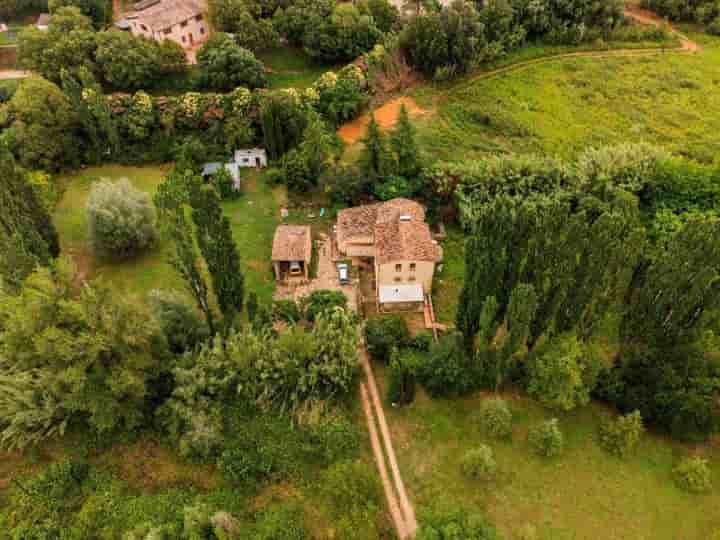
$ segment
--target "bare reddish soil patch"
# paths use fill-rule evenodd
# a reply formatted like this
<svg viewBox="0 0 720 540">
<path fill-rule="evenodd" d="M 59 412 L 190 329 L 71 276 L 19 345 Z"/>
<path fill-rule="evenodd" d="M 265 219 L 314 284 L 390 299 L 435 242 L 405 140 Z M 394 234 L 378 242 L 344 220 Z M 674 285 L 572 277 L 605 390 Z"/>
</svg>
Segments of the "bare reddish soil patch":
<svg viewBox="0 0 720 540">
<path fill-rule="evenodd" d="M 346 144 L 352 144 L 360 140 L 365 135 L 372 113 L 381 129 L 387 129 L 392 128 L 396 123 L 399 117 L 402 105 L 404 105 L 407 111 L 410 116 L 418 116 L 429 113 L 417 105 L 417 103 L 410 97 L 404 96 L 389 101 L 371 113 L 364 114 L 352 121 L 342 126 L 337 132 Z"/>
</svg>

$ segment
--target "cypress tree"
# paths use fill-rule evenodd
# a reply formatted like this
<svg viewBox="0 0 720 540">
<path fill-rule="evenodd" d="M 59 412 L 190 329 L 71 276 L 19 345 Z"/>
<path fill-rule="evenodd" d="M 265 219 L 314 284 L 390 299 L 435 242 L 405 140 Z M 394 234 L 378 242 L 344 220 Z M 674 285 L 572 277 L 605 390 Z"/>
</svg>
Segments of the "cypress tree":
<svg viewBox="0 0 720 540">
<path fill-rule="evenodd" d="M 374 180 L 385 178 L 391 171 L 391 160 L 384 135 L 382 134 L 373 114 L 370 122 L 368 126 L 366 136 L 362 141 L 364 145 L 364 149 L 360 160 L 362 171 L 370 178 Z"/>
<path fill-rule="evenodd" d="M 397 163 L 398 174 L 406 178 L 411 178 L 417 176 L 420 170 L 419 150 L 416 141 L 416 136 L 415 129 L 410 122 L 407 111 L 404 104 L 401 105 L 400 114 L 397 126 L 391 135 L 390 139 L 390 143 L 396 157 Z"/>
<path fill-rule="evenodd" d="M 24 266 L 30 271 L 35 264 L 46 265 L 60 254 L 59 239 L 50 215 L 35 189 L 28 181 L 25 172 L 16 166 L 15 160 L 7 148 L 0 146 L 0 220 L 0 249 L 4 250 L 1 254 L 4 260 L 12 259 L 25 262 Z M 16 283 L 23 279 L 27 272 L 18 275 L 15 268 L 7 277 Z"/>
</svg>

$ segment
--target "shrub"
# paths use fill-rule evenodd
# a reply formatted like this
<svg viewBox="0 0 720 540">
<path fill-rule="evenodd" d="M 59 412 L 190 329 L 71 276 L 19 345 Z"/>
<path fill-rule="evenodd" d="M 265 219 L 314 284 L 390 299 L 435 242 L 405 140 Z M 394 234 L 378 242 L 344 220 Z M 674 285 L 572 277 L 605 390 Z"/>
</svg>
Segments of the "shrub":
<svg viewBox="0 0 720 540">
<path fill-rule="evenodd" d="M 127 179 L 122 179 L 117 182 L 102 180 L 93 184 L 86 208 L 88 216 L 90 238 L 94 251 L 102 256 L 122 259 L 134 256 L 155 244 L 157 237 L 155 210 L 149 195 L 134 188 Z"/>
<path fill-rule="evenodd" d="M 564 446 L 564 438 L 559 426 L 558 420 L 553 418 L 536 426 L 529 431 L 529 441 L 534 450 L 538 455 L 549 458 L 557 456 L 561 454 Z"/>
<path fill-rule="evenodd" d="M 347 297 L 341 291 L 327 290 L 317 290 L 301 300 L 306 319 L 313 323 L 319 314 L 326 312 L 331 311 L 336 307 L 346 308 L 347 304 Z"/>
<path fill-rule="evenodd" d="M 619 457 L 624 457 L 630 454 L 636 447 L 644 430 L 642 419 L 639 410 L 632 413 L 618 417 L 614 420 L 606 418 L 601 422 L 600 431 L 600 440 L 601 446 L 611 453 Z"/>
<path fill-rule="evenodd" d="M 409 346 L 419 351 L 424 352 L 428 352 L 433 344 L 433 335 L 431 331 L 427 330 L 423 330 L 414 335 L 410 340 Z"/>
<path fill-rule="evenodd" d="M 388 372 L 388 402 L 395 404 L 404 405 L 413 402 L 415 395 L 415 378 L 417 366 L 419 363 L 418 355 L 414 351 L 408 350 L 399 351 L 394 349 L 389 363 Z"/>
<path fill-rule="evenodd" d="M 379 317 L 373 317 L 366 322 L 364 332 L 368 350 L 373 358 L 387 362 L 390 358 L 393 347 L 402 347 L 409 338 L 409 333 L 407 325 L 404 319 L 398 315 L 384 315 Z"/>
<path fill-rule="evenodd" d="M 481 514 L 454 506 L 450 509 L 440 508 L 434 508 L 420 516 L 420 526 L 415 540 L 499 540 L 499 536 L 494 526 Z"/>
<path fill-rule="evenodd" d="M 465 476 L 475 479 L 486 480 L 494 476 L 497 471 L 497 465 L 492 450 L 489 446 L 481 444 L 476 448 L 470 450 L 465 453 L 461 460 L 461 470 Z"/>
<path fill-rule="evenodd" d="M 258 519 L 250 537 L 256 540 L 303 540 L 311 538 L 305 526 L 303 509 L 293 504 L 273 505 L 262 512 Z"/>
<path fill-rule="evenodd" d="M 360 436 L 357 427 L 351 422 L 343 418 L 331 418 L 320 422 L 312 427 L 309 432 L 311 441 L 313 446 L 313 454 L 321 456 L 324 463 L 328 464 L 332 464 L 342 459 L 346 459 L 354 456 L 360 447 Z"/>
<path fill-rule="evenodd" d="M 431 395 L 436 396 L 458 395 L 466 392 L 474 386 L 474 376 L 466 361 L 464 349 L 458 335 L 447 335 L 440 339 L 439 343 L 432 345 L 428 355 L 424 356 L 417 370 L 418 381 L 424 386 Z"/>
<path fill-rule="evenodd" d="M 696 456 L 683 459 L 673 470 L 676 484 L 683 490 L 693 493 L 703 493 L 709 491 L 712 486 L 711 472 L 707 460 Z"/>
<path fill-rule="evenodd" d="M 273 302 L 272 309 L 272 313 L 273 319 L 289 323 L 294 323 L 300 321 L 303 317 L 299 307 L 294 300 L 278 300 Z"/>
<path fill-rule="evenodd" d="M 717 16 L 707 27 L 707 32 L 712 35 L 720 36 L 720 16 Z"/>
<path fill-rule="evenodd" d="M 174 291 L 154 290 L 149 293 L 150 304 L 165 336 L 169 350 L 175 354 L 180 354 L 192 350 L 209 337 L 209 333 L 205 325 L 198 315 L 197 311 L 182 297 Z"/>
<path fill-rule="evenodd" d="M 506 439 L 510 437 L 512 433 L 512 415 L 505 400 L 498 397 L 484 399 L 480 406 L 479 416 L 481 429 L 487 435 L 496 439 Z"/>
</svg>

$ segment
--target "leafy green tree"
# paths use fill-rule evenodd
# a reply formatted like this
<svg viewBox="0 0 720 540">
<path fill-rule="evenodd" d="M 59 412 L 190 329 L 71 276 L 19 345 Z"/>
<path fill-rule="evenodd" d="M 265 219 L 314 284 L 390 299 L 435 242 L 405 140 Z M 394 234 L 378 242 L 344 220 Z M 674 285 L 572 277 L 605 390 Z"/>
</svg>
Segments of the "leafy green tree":
<svg viewBox="0 0 720 540">
<path fill-rule="evenodd" d="M 691 493 L 704 493 L 710 491 L 712 487 L 712 473 L 707 460 L 698 456 L 684 458 L 673 470 L 676 484 L 683 489 Z"/>
<path fill-rule="evenodd" d="M 409 331 L 405 319 L 398 315 L 384 315 L 370 318 L 365 324 L 364 329 L 364 333 L 367 346 L 369 352 L 373 358 L 386 362 L 390 360 L 391 355 L 393 348 L 397 347 L 401 348 L 406 344 L 410 337 Z"/>
<path fill-rule="evenodd" d="M 387 0 L 361 0 L 357 6 L 360 13 L 372 16 L 375 23 L 380 31 L 385 34 L 393 30 L 398 22 L 400 16 L 398 8 Z"/>
<path fill-rule="evenodd" d="M 613 419 L 607 418 L 603 419 L 600 428 L 600 443 L 603 448 L 609 452 L 619 457 L 627 457 L 637 446 L 644 431 L 643 420 L 638 410 L 633 412 Z"/>
<path fill-rule="evenodd" d="M 52 82 L 59 83 L 61 70 L 65 70 L 74 75 L 82 68 L 96 74 L 97 68 L 95 61 L 96 43 L 91 21 L 75 7 L 64 7 L 57 10 L 51 19 L 48 30 L 43 31 L 31 26 L 18 33 L 18 65 L 41 75 Z"/>
<path fill-rule="evenodd" d="M 720 264 L 720 244 L 718 240 L 720 231 L 720 219 L 716 217 L 697 217 L 692 219 L 678 232 L 649 260 L 644 263 L 634 277 L 625 316 L 622 322 L 622 330 L 626 340 L 646 342 L 658 346 L 672 346 L 682 344 L 697 337 L 709 320 L 702 315 L 717 307 L 720 299 Z"/>
<path fill-rule="evenodd" d="M 421 166 L 415 130 L 409 120 L 407 110 L 404 104 L 401 107 L 397 125 L 390 137 L 390 145 L 395 154 L 397 162 L 397 171 L 399 175 L 408 178 L 413 178 L 419 174 Z"/>
<path fill-rule="evenodd" d="M 442 336 L 439 341 L 430 348 L 428 355 L 423 358 L 417 372 L 418 380 L 432 396 L 445 396 L 462 395 L 476 386 L 477 380 L 463 348 L 461 336 L 454 334 Z"/>
<path fill-rule="evenodd" d="M 528 435 L 529 442 L 536 454 L 548 458 L 557 457 L 562 453 L 564 445 L 564 438 L 557 418 L 552 418 L 531 428 Z"/>
<path fill-rule="evenodd" d="M 120 144 L 117 126 L 113 120 L 110 106 L 101 87 L 96 81 L 91 73 L 84 69 L 80 69 L 77 78 L 64 71 L 61 73 L 62 85 L 63 90 L 70 100 L 79 118 L 81 134 L 80 136 L 85 143 L 87 161 L 91 163 L 98 163 L 105 159 L 111 160 L 117 156 Z"/>
<path fill-rule="evenodd" d="M 309 19 L 303 33 L 302 41 L 304 49 L 309 56 L 324 62 L 330 62 L 351 61 L 373 48 L 375 44 L 379 42 L 383 33 L 378 29 L 372 16 L 364 15 L 353 4 L 337 4 L 330 17 Z"/>
<path fill-rule="evenodd" d="M 275 27 L 288 41 L 292 46 L 299 46 L 303 44 L 303 39 L 307 30 L 312 27 L 318 25 L 322 20 L 330 18 L 335 8 L 336 4 L 336 0 L 297 0 L 289 5 L 274 12 L 273 21 Z"/>
<path fill-rule="evenodd" d="M 270 159 L 275 160 L 280 158 L 287 152 L 300 144 L 307 124 L 308 117 L 305 110 L 293 99 L 285 94 L 274 93 L 266 96 L 260 107 L 260 122 L 262 130 L 264 146 Z"/>
<path fill-rule="evenodd" d="M 218 193 L 212 186 L 204 185 L 191 194 L 192 215 L 196 228 L 197 243 L 205 261 L 211 278 L 215 294 L 220 310 L 224 317 L 224 326 L 229 328 L 237 314 L 242 311 L 244 295 L 244 279 L 240 266 L 240 259 L 236 244 L 233 238 L 229 219 L 223 214 Z"/>
<path fill-rule="evenodd" d="M 161 71 L 161 63 L 159 47 L 155 42 L 139 38 L 127 32 L 105 31 L 96 34 L 97 49 L 96 54 L 96 62 L 104 80 L 112 87 L 121 90 L 133 90 L 150 86 L 158 79 Z"/>
<path fill-rule="evenodd" d="M 60 252 L 59 238 L 47 208 L 42 202 L 29 182 L 25 173 L 18 168 L 12 155 L 5 146 L 0 146 L 0 205 L 4 209 L 0 214 L 0 276 L 6 280 L 9 286 L 18 286 L 25 277 L 39 264 L 47 266 Z"/>
<path fill-rule="evenodd" d="M 246 86 L 250 88 L 266 87 L 267 83 L 263 65 L 250 50 L 240 47 L 229 35 L 222 33 L 216 33 L 203 45 L 197 56 L 198 65 L 202 73 L 202 82 L 205 87 L 221 90 L 231 90 L 239 86 Z"/>
<path fill-rule="evenodd" d="M 511 437 L 512 433 L 512 414 L 505 400 L 499 397 L 492 397 L 482 401 L 479 411 L 479 421 L 482 431 L 487 435 L 496 439 L 507 439 Z"/>
<path fill-rule="evenodd" d="M 48 0 L 48 10 L 52 16 L 59 10 L 64 7 L 77 7 L 83 14 L 91 19 L 96 28 L 102 28 L 106 26 L 110 23 L 112 18 L 111 3 L 104 0 Z"/>
<path fill-rule="evenodd" d="M 41 267 L 27 278 L 18 295 L 0 287 L 0 355 L 4 359 L 0 369 L 0 440 L 4 447 L 23 447 L 62 435 L 70 428 L 91 429 L 102 436 L 114 431 L 138 429 L 144 422 L 143 410 L 153 397 L 153 381 L 160 375 L 165 346 L 156 323 L 144 308 L 114 294 L 107 288 L 86 285 L 76 297 L 73 292 L 72 273 L 61 264 L 55 272 Z"/>
<path fill-rule="evenodd" d="M 300 304 L 306 319 L 313 323 L 321 313 L 332 311 L 336 308 L 347 308 L 347 297 L 342 291 L 330 290 L 316 290 L 306 297 L 301 299 Z"/>
<path fill-rule="evenodd" d="M 163 332 L 170 351 L 175 354 L 181 354 L 192 351 L 201 344 L 207 340 L 208 336 L 207 328 L 205 328 L 196 311 L 183 296 L 174 291 L 154 289 L 149 295 L 149 304 Z"/>
<path fill-rule="evenodd" d="M 252 51 L 257 52 L 279 46 L 280 38 L 271 21 L 267 19 L 257 18 L 248 8 L 247 2 L 240 0 L 212 0 L 209 4 L 209 11 L 210 19 L 215 30 L 232 34 L 236 42 L 239 46 Z"/>
<path fill-rule="evenodd" d="M 35 76 L 23 80 L 8 104 L 7 112 L 11 121 L 6 135 L 13 151 L 22 166 L 29 168 L 54 171 L 65 167 L 77 165 L 80 145 L 76 133 L 78 122 L 77 112 L 73 109 L 70 101 L 55 84 Z"/>
<path fill-rule="evenodd" d="M 588 403 L 597 375 L 597 370 L 587 358 L 587 352 L 575 336 L 567 336 L 557 340 L 529 362 L 528 369 L 528 392 L 546 406 L 565 411 L 569 411 Z"/>
<path fill-rule="evenodd" d="M 133 187 L 127 179 L 122 179 L 116 182 L 102 180 L 93 184 L 87 203 L 87 211 L 90 240 L 95 253 L 103 257 L 122 259 L 132 257 L 153 246 L 157 241 L 156 218 L 155 209 L 149 195 Z"/>
<path fill-rule="evenodd" d="M 439 78 L 449 75 L 465 73 L 481 60 L 486 47 L 486 41 L 483 24 L 475 7 L 469 2 L 456 3 L 437 12 L 432 11 L 414 18 L 405 27 L 401 36 L 402 45 L 409 55 L 410 62 L 427 76 Z M 444 69 L 447 75 L 441 75 Z"/>
<path fill-rule="evenodd" d="M 416 370 L 419 363 L 419 359 L 416 352 L 412 350 L 403 350 L 401 354 L 396 347 L 394 348 L 389 361 L 387 374 L 388 382 L 387 399 L 391 404 L 406 405 L 412 403 L 415 396 L 415 382 Z"/>
<path fill-rule="evenodd" d="M 497 465 L 491 448 L 485 444 L 481 444 L 476 447 L 469 450 L 462 456 L 460 466 L 463 474 L 470 479 L 481 480 L 487 480 L 493 477 L 497 472 Z"/>
</svg>

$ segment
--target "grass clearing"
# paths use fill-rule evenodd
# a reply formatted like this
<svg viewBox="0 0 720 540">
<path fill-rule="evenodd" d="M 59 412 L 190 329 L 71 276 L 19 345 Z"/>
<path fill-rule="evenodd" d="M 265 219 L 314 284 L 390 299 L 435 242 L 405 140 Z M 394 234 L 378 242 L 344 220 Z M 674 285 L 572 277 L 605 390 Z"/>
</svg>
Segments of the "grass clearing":
<svg viewBox="0 0 720 540">
<path fill-rule="evenodd" d="M 172 247 L 166 242 L 162 242 L 148 253 L 126 261 L 112 261 L 95 258 L 89 242 L 85 207 L 92 183 L 101 178 L 117 179 L 129 178 L 134 186 L 153 195 L 169 170 L 169 165 L 134 167 L 109 165 L 100 167 L 92 167 L 58 179 L 64 190 L 63 196 L 55 211 L 54 218 L 61 242 L 63 252 L 71 255 L 75 261 L 81 276 L 85 279 L 99 278 L 122 292 L 143 295 L 155 288 L 171 288 L 183 291 L 183 283 L 168 262 Z M 240 252 L 242 268 L 246 279 L 246 291 L 256 291 L 261 301 L 270 301 L 274 288 L 270 259 L 274 230 L 279 220 L 279 209 L 278 200 L 283 200 L 283 188 L 270 188 L 254 170 L 243 172 L 244 192 L 239 199 L 223 203 L 223 208 L 231 222 L 232 230 Z"/>
<path fill-rule="evenodd" d="M 597 445 L 596 434 L 603 408 L 594 404 L 571 414 L 554 414 L 524 396 L 506 395 L 515 419 L 512 442 L 499 442 L 487 439 L 480 431 L 476 415 L 484 395 L 479 393 L 463 399 L 431 399 L 419 391 L 415 404 L 403 408 L 391 407 L 386 409 L 402 473 L 419 514 L 441 500 L 449 506 L 463 506 L 484 510 L 508 539 L 520 538 L 519 529 L 529 523 L 537 529 L 537 540 L 594 540 L 600 538 L 611 540 L 707 540 L 720 526 L 720 451 L 715 447 L 690 448 L 654 435 L 645 435 L 636 453 L 624 461 L 609 455 Z M 685 493 L 674 485 L 671 470 L 681 458 L 692 452 L 703 453 L 711 462 L 715 487 L 710 494 L 697 496 Z M 549 460 L 535 456 L 527 441 L 528 428 L 557 415 L 565 438 L 565 451 L 559 459 Z M 460 471 L 460 461 L 465 452 L 483 443 L 492 447 L 499 469 L 498 477 L 487 483 L 466 478 Z M 384 393 L 384 368 L 375 366 Z"/>
<path fill-rule="evenodd" d="M 260 52 L 256 56 L 271 70 L 268 74 L 268 81 L 270 89 L 291 88 L 301 89 L 309 87 L 315 82 L 320 75 L 327 71 L 339 69 L 343 65 L 328 65 L 315 62 L 300 49 L 289 47 L 280 47 Z"/>
<path fill-rule="evenodd" d="M 442 271 L 435 274 L 433 285 L 433 305 L 437 321 L 446 324 L 454 324 L 459 295 L 464 281 L 465 256 L 464 252 L 465 238 L 461 229 L 456 226 L 449 226 L 447 230 L 447 238 L 442 242 L 443 254 Z"/>
<path fill-rule="evenodd" d="M 716 135 L 720 127 L 720 76 L 720 39 L 704 37 L 699 40 L 705 49 L 697 54 L 662 54 L 632 57 L 558 59 L 512 72 L 487 78 L 480 75 L 449 85 L 425 86 L 412 95 L 423 108 L 436 108 L 437 115 L 418 121 L 421 142 L 440 159 L 467 159 L 497 152 L 532 152 L 569 157 L 588 147 L 611 143 L 647 141 L 702 161 L 712 161 L 720 150 L 720 141 Z"/>
</svg>

